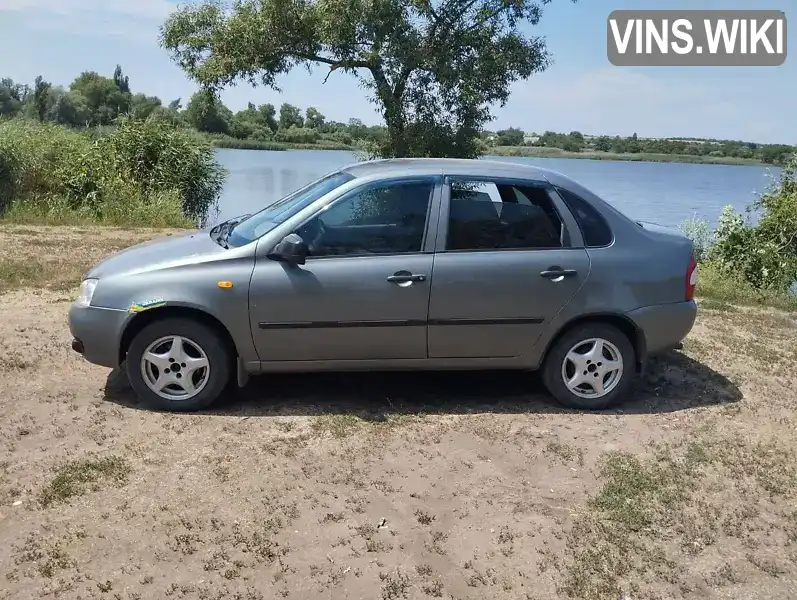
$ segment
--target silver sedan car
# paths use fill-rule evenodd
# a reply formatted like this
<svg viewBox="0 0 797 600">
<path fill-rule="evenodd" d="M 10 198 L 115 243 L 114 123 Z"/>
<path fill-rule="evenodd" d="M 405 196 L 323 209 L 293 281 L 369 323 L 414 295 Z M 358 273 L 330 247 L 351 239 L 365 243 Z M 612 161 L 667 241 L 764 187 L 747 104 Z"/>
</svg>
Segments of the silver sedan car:
<svg viewBox="0 0 797 600">
<path fill-rule="evenodd" d="M 135 392 L 150 406 L 169 410 L 194 411 L 212 404 L 232 381 L 244 386 L 249 375 L 280 371 L 512 369 L 540 371 L 547 389 L 562 405 L 582 409 L 600 409 L 626 396 L 651 355 L 677 347 L 695 324 L 697 270 L 691 240 L 672 230 L 631 220 L 581 185 L 558 173 L 509 162 L 445 159 L 393 159 L 355 164 L 322 177 L 254 214 L 231 219 L 212 228 L 135 245 L 102 261 L 88 273 L 68 314 L 74 349 L 91 362 L 111 368 L 124 367 Z"/>
</svg>

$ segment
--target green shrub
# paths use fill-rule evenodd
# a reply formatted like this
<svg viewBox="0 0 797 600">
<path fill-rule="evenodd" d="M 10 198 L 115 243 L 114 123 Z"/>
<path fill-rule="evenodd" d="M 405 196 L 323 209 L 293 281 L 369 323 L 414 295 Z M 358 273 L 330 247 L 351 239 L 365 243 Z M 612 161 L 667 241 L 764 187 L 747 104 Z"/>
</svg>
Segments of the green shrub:
<svg viewBox="0 0 797 600">
<path fill-rule="evenodd" d="M 760 211 L 760 220 L 754 225 L 727 206 L 722 212 L 715 235 L 715 242 L 709 252 L 709 257 L 723 274 L 743 279 L 755 288 L 787 292 L 797 279 L 797 154 L 785 166 L 780 179 L 753 204 L 752 209 Z"/>
<path fill-rule="evenodd" d="M 85 155 L 91 145 L 87 139 L 72 133 L 60 126 L 53 124 L 39 124 L 22 120 L 0 121 L 0 212 L 4 209 L 10 201 L 18 197 L 56 194 L 62 191 L 61 170 L 63 165 Z"/>
<path fill-rule="evenodd" d="M 106 138 L 108 149 L 113 153 L 118 171 L 126 178 L 140 186 L 144 195 L 157 194 L 173 191 L 179 195 L 184 214 L 193 220 L 204 220 L 211 206 L 219 196 L 223 185 L 225 174 L 222 168 L 215 161 L 211 145 L 203 142 L 200 138 L 166 122 L 154 120 L 140 121 L 125 117 L 119 119 L 117 129 Z"/>
<path fill-rule="evenodd" d="M 700 264 L 699 269 L 699 282 L 695 292 L 699 298 L 708 299 L 724 304 L 759 306 L 768 306 L 789 311 L 797 311 L 797 296 L 779 291 L 755 288 L 742 277 L 729 274 L 721 271 L 713 261 L 707 261 Z"/>
<path fill-rule="evenodd" d="M 186 225 L 186 220 L 202 222 L 220 193 L 225 174 L 214 158 L 210 143 L 203 137 L 163 120 L 138 121 L 122 117 L 113 129 L 74 131 L 58 125 L 21 120 L 0 122 L 0 213 L 17 219 L 37 217 L 49 220 L 66 220 L 68 213 L 81 220 L 147 225 L 167 224 Z"/>
<path fill-rule="evenodd" d="M 252 139 L 239 139 L 224 137 L 222 138 L 216 138 L 212 140 L 212 146 L 219 148 L 242 149 L 251 150 L 283 151 L 287 148 L 283 145 L 275 142 Z"/>
<path fill-rule="evenodd" d="M 344 131 L 334 131 L 326 136 L 325 135 L 326 139 L 335 144 L 340 144 L 348 146 L 352 145 L 354 141 L 351 135 Z"/>
<path fill-rule="evenodd" d="M 708 222 L 700 218 L 695 214 L 691 218 L 683 220 L 678 228 L 685 235 L 693 242 L 695 257 L 698 262 L 704 261 L 711 243 L 711 235 Z"/>
<path fill-rule="evenodd" d="M 282 142 L 308 144 L 316 143 L 319 139 L 320 135 L 317 130 L 310 128 L 304 128 L 292 127 L 288 129 L 281 129 L 276 132 L 275 137 L 276 140 Z"/>
<path fill-rule="evenodd" d="M 56 225 L 86 225 L 97 224 L 117 226 L 144 226 L 181 228 L 194 226 L 183 214 L 179 197 L 175 193 L 166 192 L 153 194 L 145 198 L 124 185 L 117 194 L 110 190 L 105 201 L 98 208 L 87 204 L 76 206 L 63 197 L 54 196 L 36 200 L 24 199 L 15 200 L 3 214 L 3 220 L 17 224 Z"/>
</svg>

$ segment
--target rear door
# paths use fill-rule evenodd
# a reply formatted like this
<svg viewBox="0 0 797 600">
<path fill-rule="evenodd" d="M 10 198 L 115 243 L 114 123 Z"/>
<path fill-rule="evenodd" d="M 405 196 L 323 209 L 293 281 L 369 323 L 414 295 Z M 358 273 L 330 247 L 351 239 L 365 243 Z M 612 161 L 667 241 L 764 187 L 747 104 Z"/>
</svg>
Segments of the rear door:
<svg viewBox="0 0 797 600">
<path fill-rule="evenodd" d="M 429 310 L 428 350 L 430 358 L 459 358 L 516 357 L 531 350 L 544 328 L 582 287 L 590 273 L 590 259 L 583 245 L 580 232 L 572 216 L 547 183 L 532 181 L 457 178 L 447 178 L 444 188 Z"/>
</svg>

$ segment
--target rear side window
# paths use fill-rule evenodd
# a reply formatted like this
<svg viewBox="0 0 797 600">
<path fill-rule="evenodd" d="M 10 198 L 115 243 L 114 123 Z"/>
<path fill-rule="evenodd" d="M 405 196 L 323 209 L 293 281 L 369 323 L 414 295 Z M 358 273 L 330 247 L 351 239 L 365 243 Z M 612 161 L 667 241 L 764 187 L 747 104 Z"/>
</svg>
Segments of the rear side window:
<svg viewBox="0 0 797 600">
<path fill-rule="evenodd" d="M 450 196 L 448 230 L 446 249 L 452 251 L 461 251 L 558 248 L 563 246 L 563 225 L 545 189 L 531 186 L 519 186 L 499 181 L 455 181 L 450 184 Z"/>
<path fill-rule="evenodd" d="M 613 235 L 609 225 L 596 209 L 583 199 L 569 191 L 562 188 L 557 188 L 558 192 L 574 216 L 581 231 L 585 246 L 590 247 L 600 247 L 609 245 L 612 241 Z"/>
</svg>

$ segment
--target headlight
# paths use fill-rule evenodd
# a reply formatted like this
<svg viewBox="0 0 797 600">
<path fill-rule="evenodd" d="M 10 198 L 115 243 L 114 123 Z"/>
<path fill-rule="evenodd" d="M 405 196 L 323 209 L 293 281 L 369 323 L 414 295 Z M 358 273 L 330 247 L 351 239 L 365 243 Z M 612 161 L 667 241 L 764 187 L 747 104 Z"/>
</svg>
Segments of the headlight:
<svg viewBox="0 0 797 600">
<path fill-rule="evenodd" d="M 89 307 L 98 281 L 97 279 L 84 279 L 81 284 L 78 297 L 75 301 L 75 306 L 85 307 Z"/>
</svg>

